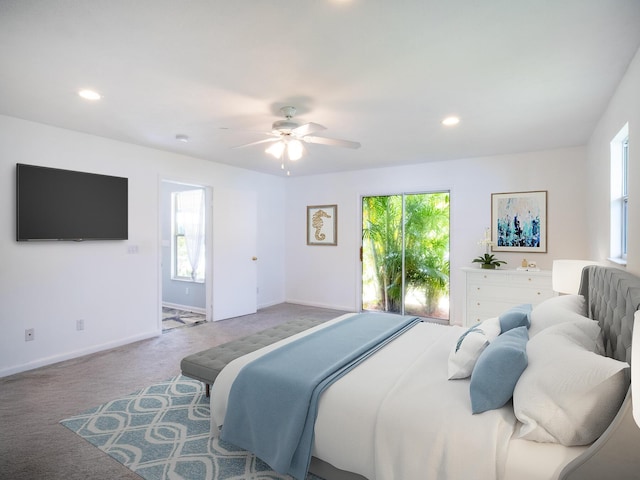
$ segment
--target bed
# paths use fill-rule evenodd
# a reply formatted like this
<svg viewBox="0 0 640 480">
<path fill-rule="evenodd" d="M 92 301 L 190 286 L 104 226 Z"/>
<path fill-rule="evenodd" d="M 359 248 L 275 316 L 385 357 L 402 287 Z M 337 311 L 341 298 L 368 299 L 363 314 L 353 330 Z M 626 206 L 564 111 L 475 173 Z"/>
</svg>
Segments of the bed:
<svg viewBox="0 0 640 480">
<path fill-rule="evenodd" d="M 580 294 L 555 297 L 531 309 L 526 304 L 472 329 L 419 322 L 329 385 L 319 397 L 313 435 L 310 470 L 325 479 L 409 480 L 473 478 L 511 480 L 635 478 L 640 470 L 640 433 L 631 415 L 630 373 L 633 320 L 640 305 L 640 279 L 619 269 L 591 266 L 583 270 Z M 211 435 L 218 436 L 237 400 L 229 401 L 234 382 L 246 366 L 278 349 L 320 330 L 353 320 L 351 313 L 230 362 L 217 377 L 211 393 Z"/>
</svg>

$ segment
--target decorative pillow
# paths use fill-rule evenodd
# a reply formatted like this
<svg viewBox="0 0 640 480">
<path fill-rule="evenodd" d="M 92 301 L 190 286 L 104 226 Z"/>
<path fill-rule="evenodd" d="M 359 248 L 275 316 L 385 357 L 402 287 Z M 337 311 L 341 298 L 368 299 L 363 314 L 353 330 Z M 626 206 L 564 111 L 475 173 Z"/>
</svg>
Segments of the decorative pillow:
<svg viewBox="0 0 640 480">
<path fill-rule="evenodd" d="M 511 308 L 499 316 L 499 320 L 501 328 L 501 333 L 504 333 L 510 330 L 521 326 L 530 327 L 530 316 L 532 309 L 532 304 L 523 304 Z"/>
<path fill-rule="evenodd" d="M 491 341 L 500 334 L 500 327 L 498 318 L 492 318 L 484 321 L 470 328 L 461 335 L 451 351 L 448 360 L 448 379 L 460 379 L 469 377 L 472 372 L 478 358 Z"/>
<path fill-rule="evenodd" d="M 585 323 L 595 321 L 587 320 L 563 323 L 546 329 L 530 341 L 527 348 L 530 364 L 517 383 L 513 398 L 515 415 L 522 424 L 519 433 L 520 438 L 541 442 L 558 443 L 569 446 L 590 444 L 601 435 L 614 418 L 625 396 L 628 386 L 624 373 L 629 364 L 596 354 L 588 345 L 594 344 L 592 328 Z"/>
<path fill-rule="evenodd" d="M 531 312 L 531 325 L 529 330 L 529 334 L 531 338 L 547 327 L 576 319 L 578 316 L 582 317 L 587 316 L 586 304 L 583 295 L 559 295 L 546 300 L 534 307 Z"/>
<path fill-rule="evenodd" d="M 527 367 L 527 357 L 526 346 L 528 339 L 527 327 L 523 326 L 514 328 L 499 336 L 483 351 L 478 360 L 471 376 L 470 391 L 472 410 L 474 414 L 502 407 L 511 399 L 517 382 L 523 372 Z"/>
</svg>

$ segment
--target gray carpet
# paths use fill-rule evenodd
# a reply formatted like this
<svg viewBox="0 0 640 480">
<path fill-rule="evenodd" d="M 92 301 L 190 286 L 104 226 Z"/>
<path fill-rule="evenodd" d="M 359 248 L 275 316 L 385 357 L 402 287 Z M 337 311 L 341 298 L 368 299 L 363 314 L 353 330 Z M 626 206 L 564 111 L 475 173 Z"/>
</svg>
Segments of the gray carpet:
<svg viewBox="0 0 640 480">
<path fill-rule="evenodd" d="M 151 384 L 163 381 L 180 373 L 180 360 L 188 354 L 233 340 L 295 318 L 308 317 L 328 320 L 346 312 L 287 304 L 281 304 L 261 310 L 256 314 L 218 322 L 205 323 L 191 328 L 181 328 L 155 338 L 7 377 L 0 378 L 0 477 L 15 480 L 54 479 L 68 480 L 105 479 L 123 479 L 140 480 L 140 477 L 60 424 L 60 420 L 67 418 Z"/>
</svg>

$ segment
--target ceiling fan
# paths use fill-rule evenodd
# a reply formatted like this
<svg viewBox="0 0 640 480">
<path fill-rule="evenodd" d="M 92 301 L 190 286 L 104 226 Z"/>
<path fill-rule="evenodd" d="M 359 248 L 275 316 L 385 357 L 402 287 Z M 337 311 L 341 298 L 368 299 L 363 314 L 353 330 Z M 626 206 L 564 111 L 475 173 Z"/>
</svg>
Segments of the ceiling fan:
<svg viewBox="0 0 640 480">
<path fill-rule="evenodd" d="M 284 162 L 286 159 L 293 161 L 300 159 L 304 151 L 303 143 L 319 144 L 333 146 L 357 149 L 361 146 L 359 142 L 338 139 L 313 135 L 315 133 L 326 129 L 326 127 L 312 122 L 301 125 L 297 122 L 293 120 L 296 111 L 295 107 L 289 106 L 279 108 L 285 119 L 275 121 L 270 132 L 264 134 L 273 137 L 237 146 L 232 148 L 241 148 L 266 143 L 273 143 L 265 151 L 278 159 L 282 159 L 283 163 L 282 168 L 285 169 Z"/>
</svg>

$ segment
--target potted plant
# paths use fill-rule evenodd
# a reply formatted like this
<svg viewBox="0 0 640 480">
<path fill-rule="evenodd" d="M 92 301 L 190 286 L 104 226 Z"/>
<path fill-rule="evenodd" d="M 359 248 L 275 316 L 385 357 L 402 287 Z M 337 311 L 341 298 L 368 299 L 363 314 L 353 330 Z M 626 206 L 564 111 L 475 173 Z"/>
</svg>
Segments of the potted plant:
<svg viewBox="0 0 640 480">
<path fill-rule="evenodd" d="M 494 269 L 498 267 L 502 264 L 506 264 L 507 262 L 496 259 L 494 255 L 486 253 L 472 260 L 473 263 L 480 263 L 481 269 Z"/>
</svg>

